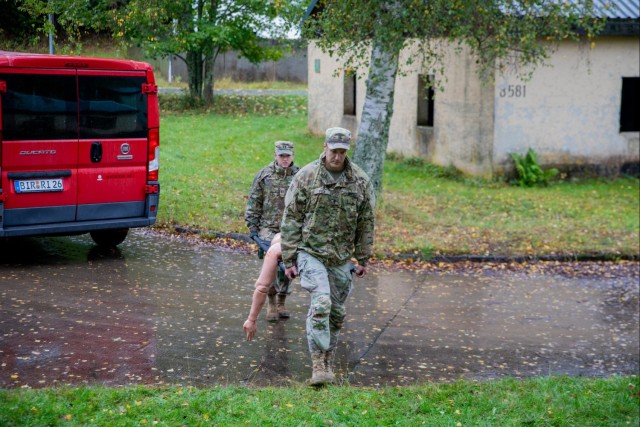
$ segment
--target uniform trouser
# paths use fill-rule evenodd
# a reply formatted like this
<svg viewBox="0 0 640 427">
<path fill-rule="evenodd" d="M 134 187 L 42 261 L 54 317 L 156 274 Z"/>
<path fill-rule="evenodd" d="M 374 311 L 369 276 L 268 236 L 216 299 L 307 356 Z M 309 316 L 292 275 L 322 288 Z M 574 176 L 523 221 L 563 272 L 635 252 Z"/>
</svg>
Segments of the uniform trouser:
<svg viewBox="0 0 640 427">
<path fill-rule="evenodd" d="M 284 275 L 279 272 L 276 275 L 276 279 L 272 283 L 268 294 L 272 295 L 288 296 L 291 292 L 290 285 L 292 280 L 287 279 Z"/>
<path fill-rule="evenodd" d="M 328 267 L 316 258 L 304 252 L 299 252 L 297 258 L 297 266 L 302 287 L 310 293 L 310 306 L 306 323 L 306 328 L 309 350 L 312 353 L 319 351 L 326 351 L 335 349 L 346 314 L 345 302 L 351 291 L 353 279 L 351 270 L 352 264 L 348 263 L 340 266 Z"/>
<path fill-rule="evenodd" d="M 284 272 L 277 271 L 276 278 L 272 283 L 269 289 L 269 295 L 275 295 L 286 296 L 291 294 L 290 283 L 291 285 L 291 280 L 290 280 L 284 276 Z M 272 235 L 269 236 L 265 235 L 259 237 L 266 242 L 271 242 L 274 236 Z"/>
</svg>

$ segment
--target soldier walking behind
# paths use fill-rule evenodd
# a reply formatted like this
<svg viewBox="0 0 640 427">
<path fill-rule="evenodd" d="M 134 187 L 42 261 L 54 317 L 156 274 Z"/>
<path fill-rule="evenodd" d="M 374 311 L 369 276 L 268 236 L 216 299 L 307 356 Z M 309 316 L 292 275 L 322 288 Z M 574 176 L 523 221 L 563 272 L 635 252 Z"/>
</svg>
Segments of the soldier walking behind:
<svg viewBox="0 0 640 427">
<path fill-rule="evenodd" d="M 252 238 L 258 238 L 266 242 L 267 248 L 274 236 L 279 233 L 284 205 L 285 194 L 294 176 L 299 169 L 294 163 L 294 143 L 287 141 L 275 141 L 275 158 L 273 162 L 258 172 L 255 176 L 245 210 L 245 221 Z M 286 297 L 290 292 L 290 279 L 277 277 L 268 291 L 267 321 L 276 321 L 280 318 L 288 318 L 290 315 L 285 306 Z"/>
</svg>

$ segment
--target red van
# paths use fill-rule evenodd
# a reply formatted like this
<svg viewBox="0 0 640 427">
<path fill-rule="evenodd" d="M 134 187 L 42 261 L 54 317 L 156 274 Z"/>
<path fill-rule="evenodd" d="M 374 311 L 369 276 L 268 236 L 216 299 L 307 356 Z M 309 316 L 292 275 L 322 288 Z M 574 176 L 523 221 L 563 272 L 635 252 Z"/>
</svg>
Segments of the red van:
<svg viewBox="0 0 640 427">
<path fill-rule="evenodd" d="M 125 239 L 129 228 L 148 226 L 155 223 L 159 199 L 158 164 L 159 150 L 159 111 L 154 74 L 149 64 L 126 60 L 18 53 L 0 51 L 0 237 L 89 234 L 98 245 L 117 245 Z"/>
</svg>

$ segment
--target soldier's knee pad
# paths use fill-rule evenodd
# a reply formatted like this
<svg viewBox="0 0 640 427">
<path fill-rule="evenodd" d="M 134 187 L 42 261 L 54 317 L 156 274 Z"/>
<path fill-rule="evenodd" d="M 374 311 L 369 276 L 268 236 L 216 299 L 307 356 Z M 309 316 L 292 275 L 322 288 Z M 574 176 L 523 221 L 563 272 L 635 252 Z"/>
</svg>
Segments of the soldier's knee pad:
<svg viewBox="0 0 640 427">
<path fill-rule="evenodd" d="M 331 302 L 330 295 L 326 294 L 322 294 L 315 296 L 312 300 L 311 306 L 315 317 L 325 317 L 329 316 L 331 309 Z"/>
</svg>

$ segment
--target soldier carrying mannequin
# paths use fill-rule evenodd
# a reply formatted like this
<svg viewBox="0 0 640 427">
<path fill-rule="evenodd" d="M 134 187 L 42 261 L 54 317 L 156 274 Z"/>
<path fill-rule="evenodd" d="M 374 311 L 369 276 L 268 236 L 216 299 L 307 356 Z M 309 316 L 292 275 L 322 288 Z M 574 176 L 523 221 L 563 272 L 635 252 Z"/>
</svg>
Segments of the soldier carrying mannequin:
<svg viewBox="0 0 640 427">
<path fill-rule="evenodd" d="M 294 143 L 287 141 L 275 141 L 275 158 L 273 162 L 258 172 L 254 179 L 245 210 L 245 222 L 250 231 L 251 238 L 261 240 L 267 248 L 276 234 L 280 232 L 280 226 L 284 208 L 284 199 L 288 188 L 299 168 L 294 165 Z M 290 292 L 290 280 L 282 275 L 277 275 L 268 292 L 267 321 L 276 321 L 280 318 L 288 318 L 290 315 L 285 306 L 286 297 Z"/>
</svg>

